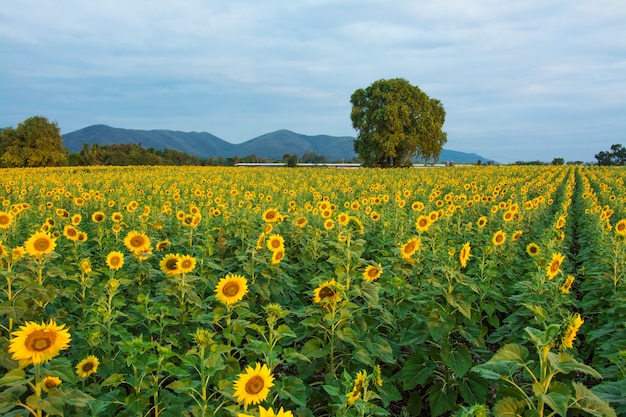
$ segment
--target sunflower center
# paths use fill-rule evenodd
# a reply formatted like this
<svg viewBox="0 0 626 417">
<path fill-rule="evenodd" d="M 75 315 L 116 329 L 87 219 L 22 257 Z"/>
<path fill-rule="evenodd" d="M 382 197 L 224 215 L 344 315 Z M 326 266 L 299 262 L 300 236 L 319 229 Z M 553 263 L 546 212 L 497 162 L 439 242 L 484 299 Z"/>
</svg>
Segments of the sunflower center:
<svg viewBox="0 0 626 417">
<path fill-rule="evenodd" d="M 116 256 L 110 259 L 110 264 L 113 266 L 118 266 L 120 264 L 121 260 L 122 259 Z"/>
<path fill-rule="evenodd" d="M 57 382 L 56 381 L 51 379 L 47 379 L 44 384 L 46 388 L 51 389 L 49 388 L 53 388 L 57 386 Z"/>
<path fill-rule="evenodd" d="M 626 230 L 626 223 L 622 223 L 618 224 L 616 229 L 617 229 L 618 232 L 622 232 Z"/>
<path fill-rule="evenodd" d="M 96 222 L 100 222 L 104 220 L 103 215 L 102 215 L 99 214 L 94 217 Z"/>
<path fill-rule="evenodd" d="M 84 373 L 87 373 L 93 370 L 94 368 L 94 363 L 90 361 L 84 364 L 83 365 L 81 369 Z"/>
<path fill-rule="evenodd" d="M 182 261 L 180 266 L 182 270 L 183 269 L 190 269 L 192 265 L 191 261 L 187 260 L 183 260 L 185 261 Z"/>
<path fill-rule="evenodd" d="M 555 273 L 557 272 L 560 266 L 561 265 L 557 262 L 555 261 L 551 263 L 550 268 L 550 272 Z"/>
<path fill-rule="evenodd" d="M 268 212 L 266 215 L 266 219 L 269 220 L 273 220 L 276 216 L 277 215 L 273 212 Z"/>
<path fill-rule="evenodd" d="M 0 216 L 0 225 L 8 225 L 10 222 L 10 218 L 9 220 L 8 216 Z"/>
<path fill-rule="evenodd" d="M 167 262 L 165 264 L 166 268 L 171 271 L 173 271 L 177 269 L 176 265 L 177 263 L 177 259 L 175 258 L 174 258 L 167 260 Z"/>
<path fill-rule="evenodd" d="M 41 331 L 36 331 L 31 334 L 27 336 L 25 343 L 26 348 L 31 351 L 41 352 L 46 350 L 53 345 L 54 341 L 54 334 L 49 332 Z"/>
<path fill-rule="evenodd" d="M 425 219 L 421 219 L 419 222 L 419 226 L 422 227 L 423 227 L 427 226 L 428 222 L 429 221 Z"/>
<path fill-rule="evenodd" d="M 408 243 L 407 244 L 405 248 L 405 253 L 412 253 L 415 249 L 416 242 L 412 241 Z"/>
<path fill-rule="evenodd" d="M 239 284 L 236 282 L 230 282 L 225 284 L 222 291 L 225 296 L 229 297 L 233 297 L 237 295 L 239 293 L 240 289 Z"/>
<path fill-rule="evenodd" d="M 335 294 L 335 292 L 329 287 L 327 286 L 320 289 L 319 294 L 320 299 L 333 297 Z"/>
<path fill-rule="evenodd" d="M 42 252 L 47 250 L 50 246 L 50 240 L 46 238 L 40 238 L 35 241 L 33 245 L 36 250 Z"/>
<path fill-rule="evenodd" d="M 276 249 L 280 248 L 281 245 L 279 240 L 277 239 L 275 239 L 271 241 L 271 246 Z"/>
<path fill-rule="evenodd" d="M 67 232 L 68 236 L 72 236 L 72 237 L 77 235 L 77 231 L 75 229 L 71 228 L 66 230 L 68 231 Z"/>
<path fill-rule="evenodd" d="M 130 241 L 130 245 L 135 248 L 139 248 L 143 246 L 144 246 L 145 242 L 143 237 L 139 236 L 134 236 Z"/>
<path fill-rule="evenodd" d="M 370 268 L 368 271 L 368 276 L 373 278 L 377 276 L 378 274 L 378 269 L 374 268 Z"/>
<path fill-rule="evenodd" d="M 256 395 L 260 393 L 262 391 L 264 387 L 264 381 L 263 377 L 259 375 L 255 375 L 246 382 L 245 386 L 245 390 L 248 394 L 252 395 Z"/>
</svg>

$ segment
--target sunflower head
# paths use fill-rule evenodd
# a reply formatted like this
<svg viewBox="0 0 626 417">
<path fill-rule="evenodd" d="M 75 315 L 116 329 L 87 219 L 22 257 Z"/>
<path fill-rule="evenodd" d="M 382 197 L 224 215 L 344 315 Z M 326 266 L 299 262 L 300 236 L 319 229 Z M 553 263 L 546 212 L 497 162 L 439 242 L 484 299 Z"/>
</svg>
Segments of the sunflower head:
<svg viewBox="0 0 626 417">
<path fill-rule="evenodd" d="M 466 242 L 463 246 L 459 252 L 459 261 L 461 265 L 461 267 L 465 268 L 469 259 L 472 255 L 471 254 L 471 247 L 470 242 Z"/>
<path fill-rule="evenodd" d="M 181 258 L 179 254 L 166 254 L 162 259 L 159 264 L 160 268 L 166 275 L 171 276 L 177 275 L 182 272 L 178 269 L 178 263 Z"/>
<path fill-rule="evenodd" d="M 145 234 L 134 231 L 130 231 L 124 240 L 124 244 L 127 248 L 129 250 L 134 253 L 139 253 L 147 251 L 150 247 L 150 239 Z"/>
<path fill-rule="evenodd" d="M 371 265 L 367 266 L 365 270 L 363 272 L 363 279 L 369 282 L 372 282 L 379 278 L 382 274 L 382 267 L 379 263 L 379 265 Z"/>
<path fill-rule="evenodd" d="M 53 252 L 56 246 L 56 241 L 52 238 L 50 234 L 46 232 L 36 232 L 35 234 L 31 235 L 25 243 L 25 247 L 26 253 L 33 257 L 38 258 Z"/>
<path fill-rule="evenodd" d="M 419 250 L 421 245 L 421 239 L 417 238 L 413 238 L 401 246 L 400 251 L 401 255 L 403 259 L 407 260 L 411 258 L 415 252 Z"/>
<path fill-rule="evenodd" d="M 415 226 L 416 228 L 419 232 L 423 232 L 427 230 L 432 222 L 432 220 L 430 216 L 422 215 L 421 214 L 416 221 Z"/>
<path fill-rule="evenodd" d="M 0 229 L 5 229 L 10 227 L 12 223 L 13 217 L 11 213 L 9 212 L 0 212 Z"/>
<path fill-rule="evenodd" d="M 241 300 L 248 293 L 247 279 L 240 275 L 228 274 L 219 281 L 215 289 L 216 297 L 219 301 L 226 305 L 231 305 Z"/>
<path fill-rule="evenodd" d="M 71 338 L 70 334 L 64 325 L 58 325 L 52 319 L 47 323 L 28 322 L 18 330 L 13 332 L 10 342 L 9 350 L 14 360 L 18 360 L 22 363 L 30 363 L 37 365 L 46 362 L 58 355 L 60 351 L 68 348 Z"/>
<path fill-rule="evenodd" d="M 178 261 L 176 265 L 177 269 L 182 273 L 188 273 L 192 271 L 195 267 L 196 265 L 196 260 L 194 257 L 187 255 L 183 255 Z"/>
<path fill-rule="evenodd" d="M 284 257 L 285 252 L 284 248 L 282 248 L 277 250 L 273 251 L 271 259 L 271 264 L 274 265 L 278 265 Z"/>
<path fill-rule="evenodd" d="M 76 374 L 80 377 L 85 378 L 95 373 L 96 373 L 98 367 L 100 362 L 96 356 L 90 355 L 81 361 L 76 367 Z"/>
<path fill-rule="evenodd" d="M 615 233 L 620 236 L 626 237 L 626 219 L 622 219 L 616 223 L 615 228 Z M 0 226 L 1 228 L 1 224 Z"/>
<path fill-rule="evenodd" d="M 112 270 L 117 270 L 121 269 L 124 264 L 124 257 L 123 253 L 116 251 L 112 251 L 107 255 L 106 260 L 106 265 Z"/>
<path fill-rule="evenodd" d="M 548 265 L 546 269 L 546 272 L 548 279 L 552 280 L 560 271 L 561 273 L 560 267 L 562 263 L 565 258 L 563 254 L 558 253 L 554 253 L 556 254 L 553 254 L 552 259 Z"/>
<path fill-rule="evenodd" d="M 499 230 L 493 235 L 492 242 L 494 246 L 499 246 L 504 244 L 506 240 L 506 235 L 503 231 Z"/>
<path fill-rule="evenodd" d="M 279 221 L 281 217 L 279 212 L 275 209 L 271 208 L 266 210 L 262 213 L 262 220 L 268 223 L 273 223 Z"/>
<path fill-rule="evenodd" d="M 341 295 L 342 290 L 343 292 L 343 287 L 339 284 L 333 280 L 324 282 L 319 285 L 314 291 L 314 297 L 313 302 L 321 304 L 337 303 L 342 300 Z"/>
<path fill-rule="evenodd" d="M 94 212 L 91 217 L 92 221 L 96 223 L 100 223 L 104 221 L 106 219 L 106 215 L 102 212 L 100 211 L 96 211 L 98 212 Z"/>
<path fill-rule="evenodd" d="M 235 392 L 234 394 L 238 402 L 243 402 L 246 408 L 251 404 L 258 404 L 266 399 L 269 394 L 269 389 L 274 386 L 273 382 L 274 378 L 269 368 L 264 364 L 262 365 L 257 362 L 254 368 L 250 366 L 246 367 L 245 372 L 239 374 L 237 379 L 233 384 Z"/>
<path fill-rule="evenodd" d="M 60 385 L 62 381 L 59 377 L 51 376 L 47 376 L 42 379 L 41 384 L 41 388 L 42 388 L 44 392 L 48 393 L 51 389 L 55 388 Z"/>
<path fill-rule="evenodd" d="M 273 234 L 268 238 L 267 243 L 267 248 L 273 252 L 284 248 L 284 239 L 281 235 L 277 234 Z"/>
<path fill-rule="evenodd" d="M 540 247 L 535 243 L 531 242 L 526 246 L 526 250 L 527 254 L 534 257 L 534 256 L 538 255 L 540 251 Z"/>
</svg>

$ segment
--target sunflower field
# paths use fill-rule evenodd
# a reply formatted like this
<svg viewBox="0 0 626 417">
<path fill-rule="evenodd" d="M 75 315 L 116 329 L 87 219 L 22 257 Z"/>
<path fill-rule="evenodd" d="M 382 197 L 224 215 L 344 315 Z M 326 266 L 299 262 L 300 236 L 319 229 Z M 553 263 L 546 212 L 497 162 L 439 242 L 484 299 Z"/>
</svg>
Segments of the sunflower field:
<svg viewBox="0 0 626 417">
<path fill-rule="evenodd" d="M 618 167 L 549 166 L 482 166 L 391 170 L 310 168 L 164 167 L 0 169 L 0 415 L 7 416 L 468 416 L 626 416 L 626 169 Z"/>
</svg>

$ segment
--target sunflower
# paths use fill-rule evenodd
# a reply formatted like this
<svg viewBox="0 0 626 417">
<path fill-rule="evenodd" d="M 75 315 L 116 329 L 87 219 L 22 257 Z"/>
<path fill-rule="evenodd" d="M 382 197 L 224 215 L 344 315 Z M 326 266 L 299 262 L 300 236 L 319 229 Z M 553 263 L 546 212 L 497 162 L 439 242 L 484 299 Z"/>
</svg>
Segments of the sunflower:
<svg viewBox="0 0 626 417">
<path fill-rule="evenodd" d="M 526 246 L 526 250 L 527 254 L 534 257 L 535 256 L 540 252 L 540 247 L 535 243 L 531 242 Z"/>
<path fill-rule="evenodd" d="M 281 235 L 277 234 L 273 234 L 268 238 L 267 243 L 267 248 L 273 252 L 284 248 L 284 239 Z"/>
<path fill-rule="evenodd" d="M 62 380 L 58 377 L 51 376 L 47 376 L 43 378 L 41 382 L 41 386 L 44 392 L 49 392 L 49 390 L 58 386 L 62 383 Z"/>
<path fill-rule="evenodd" d="M 485 216 L 480 216 L 476 223 L 479 228 L 482 228 L 486 226 L 487 222 L 487 217 Z"/>
<path fill-rule="evenodd" d="M 621 219 L 620 221 L 616 223 L 615 228 L 615 233 L 621 236 L 625 236 L 626 238 L 626 219 Z M 1 228 L 1 223 L 0 226 Z M 1 217 L 1 213 L 0 215 Z"/>
<path fill-rule="evenodd" d="M 11 258 L 14 263 L 24 256 L 25 252 L 25 248 L 22 246 L 17 246 L 19 247 L 15 247 L 11 252 Z"/>
<path fill-rule="evenodd" d="M 259 417 L 293 417 L 293 413 L 290 411 L 286 411 L 281 407 L 279 411 L 275 412 L 271 407 L 267 409 L 266 410 L 263 406 L 259 406 Z M 243 414 L 239 413 L 237 417 L 253 417 Z"/>
<path fill-rule="evenodd" d="M 100 223 L 104 221 L 106 218 L 105 214 L 103 212 L 99 211 L 95 212 L 94 212 L 91 217 L 92 221 L 96 223 Z"/>
<path fill-rule="evenodd" d="M 80 214 L 76 214 L 71 217 L 71 222 L 74 226 L 78 226 L 80 224 L 82 220 L 82 216 Z"/>
<path fill-rule="evenodd" d="M 194 257 L 187 255 L 183 255 L 178 261 L 176 265 L 177 269 L 181 272 L 184 273 L 188 273 L 192 271 L 195 267 L 196 265 L 196 260 Z"/>
<path fill-rule="evenodd" d="M 493 235 L 492 242 L 494 246 L 499 246 L 505 243 L 506 239 L 506 235 L 503 231 L 499 230 Z"/>
<path fill-rule="evenodd" d="M 279 213 L 276 209 L 271 208 L 266 210 L 262 213 L 262 220 L 268 223 L 272 223 L 276 222 L 281 219 L 279 218 L 281 217 Z"/>
<path fill-rule="evenodd" d="M 0 229 L 5 229 L 10 227 L 12 223 L 13 217 L 11 213 L 7 212 L 0 212 Z"/>
<path fill-rule="evenodd" d="M 371 282 L 372 282 L 379 278 L 382 274 L 382 267 L 380 264 L 376 266 L 372 265 L 367 266 L 363 273 L 363 277 L 366 281 Z"/>
<path fill-rule="evenodd" d="M 365 387 L 367 376 L 366 370 L 362 370 L 357 373 L 356 379 L 355 377 L 353 388 L 350 393 L 346 394 L 348 398 L 348 404 L 351 405 L 361 396 L 361 393 Z"/>
<path fill-rule="evenodd" d="M 505 222 L 509 222 L 509 221 L 513 220 L 514 216 L 515 213 L 509 210 L 510 211 L 506 211 L 503 215 L 503 219 Z"/>
<path fill-rule="evenodd" d="M 418 238 L 413 238 L 406 243 L 401 246 L 400 251 L 402 258 L 406 260 L 410 259 L 416 251 L 418 251 L 421 245 L 421 240 Z"/>
<path fill-rule="evenodd" d="M 149 249 L 150 245 L 150 240 L 145 234 L 134 231 L 130 231 L 124 240 L 124 245 L 131 251 L 135 253 L 145 252 Z"/>
<path fill-rule="evenodd" d="M 432 222 L 430 217 L 425 215 L 420 215 L 422 216 L 419 216 L 415 224 L 416 229 L 421 232 L 427 231 L 429 227 Z"/>
<path fill-rule="evenodd" d="M 171 243 L 167 238 L 166 240 L 160 241 L 155 245 L 155 248 L 157 252 L 159 252 L 165 250 Z"/>
<path fill-rule="evenodd" d="M 68 348 L 71 338 L 70 334 L 64 325 L 57 326 L 56 322 L 50 319 L 49 323 L 26 322 L 25 326 L 20 326 L 20 330 L 14 331 L 10 342 L 9 350 L 14 360 L 18 360 L 24 363 L 30 363 L 37 365 L 44 363 L 58 355 L 60 351 Z"/>
<path fill-rule="evenodd" d="M 82 273 L 85 274 L 90 274 L 92 271 L 92 267 L 91 263 L 89 259 L 85 259 L 80 262 L 79 267 Z"/>
<path fill-rule="evenodd" d="M 63 230 L 63 234 L 68 240 L 73 241 L 77 241 L 78 239 L 78 230 L 72 225 L 65 225 Z"/>
<path fill-rule="evenodd" d="M 123 215 L 119 212 L 115 212 L 111 214 L 111 218 L 113 222 L 118 223 L 122 221 L 123 219 Z"/>
<path fill-rule="evenodd" d="M 577 314 L 571 318 L 566 331 L 562 339 L 562 346 L 566 348 L 573 348 L 573 341 L 574 341 L 578 331 L 584 322 L 579 313 L 575 313 Z"/>
<path fill-rule="evenodd" d="M 121 269 L 124 264 L 124 254 L 118 251 L 112 251 L 107 255 L 106 260 L 106 265 L 112 270 L 117 270 Z"/>
<path fill-rule="evenodd" d="M 469 259 L 472 255 L 471 254 L 471 247 L 470 242 L 466 242 L 463 246 L 459 252 L 459 261 L 461 265 L 461 267 L 465 268 Z"/>
<path fill-rule="evenodd" d="M 314 303 L 331 302 L 340 302 L 341 298 L 338 292 L 338 285 L 334 279 L 330 281 L 324 282 L 317 287 L 314 291 Z"/>
<path fill-rule="evenodd" d="M 2 241 L 0 241 L 0 258 L 7 256 L 8 252 L 5 247 L 2 243 Z"/>
<path fill-rule="evenodd" d="M 279 264 L 284 257 L 285 252 L 284 248 L 282 248 L 272 252 L 271 263 L 272 265 L 276 265 Z"/>
<path fill-rule="evenodd" d="M 575 279 L 574 276 L 570 275 L 567 276 L 566 280 L 560 288 L 561 293 L 564 294 L 568 294 Z"/>
<path fill-rule="evenodd" d="M 171 276 L 177 275 L 182 272 L 178 269 L 178 263 L 181 258 L 179 254 L 166 254 L 162 259 L 159 264 L 160 268 L 166 275 Z"/>
<path fill-rule="evenodd" d="M 35 232 L 25 243 L 25 249 L 27 254 L 34 257 L 39 257 L 44 255 L 49 254 L 55 250 L 56 244 L 55 240 L 51 237 L 49 233 L 43 232 Z"/>
<path fill-rule="evenodd" d="M 337 216 L 337 222 L 341 225 L 346 227 L 350 220 L 350 217 L 348 213 L 339 213 Z"/>
<path fill-rule="evenodd" d="M 554 253 L 556 254 L 553 254 L 551 262 L 549 264 L 546 269 L 548 279 L 552 280 L 560 271 L 560 267 L 562 263 L 565 258 L 562 254 L 558 253 Z"/>
<path fill-rule="evenodd" d="M 235 390 L 234 394 L 238 402 L 243 402 L 246 408 L 251 404 L 257 404 L 266 399 L 269 393 L 269 388 L 275 385 L 273 383 L 274 378 L 270 370 L 267 365 L 256 362 L 255 367 L 247 366 L 244 373 L 240 373 L 237 380 L 232 384 Z"/>
<path fill-rule="evenodd" d="M 304 228 L 308 222 L 306 218 L 304 217 L 298 217 L 296 220 L 295 225 L 300 228 Z"/>
<path fill-rule="evenodd" d="M 524 231 L 518 230 L 516 231 L 515 231 L 511 239 L 512 241 L 516 241 L 517 240 L 522 236 L 523 232 Z"/>
<path fill-rule="evenodd" d="M 98 367 L 100 362 L 96 356 L 90 355 L 81 361 L 76 367 L 76 374 L 80 377 L 85 378 L 95 373 L 96 373 Z"/>
<path fill-rule="evenodd" d="M 216 292 L 216 298 L 221 302 L 227 305 L 233 304 L 241 300 L 248 293 L 247 279 L 241 275 L 227 274 L 224 278 L 220 279 L 214 291 Z"/>
<path fill-rule="evenodd" d="M 323 227 L 324 225 L 324 229 L 328 230 L 332 230 L 334 227 L 334 221 L 331 219 L 326 219 L 324 222 Z"/>
</svg>

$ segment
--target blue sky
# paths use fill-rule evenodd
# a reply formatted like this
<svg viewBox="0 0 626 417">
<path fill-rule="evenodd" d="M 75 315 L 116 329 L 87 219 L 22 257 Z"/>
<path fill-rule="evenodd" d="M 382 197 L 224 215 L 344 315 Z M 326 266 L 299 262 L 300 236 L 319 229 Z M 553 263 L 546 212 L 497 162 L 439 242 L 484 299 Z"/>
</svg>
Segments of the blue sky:
<svg viewBox="0 0 626 417">
<path fill-rule="evenodd" d="M 3 2 L 0 12 L 0 127 L 13 126 L 31 116 L 42 115 L 58 123 L 63 134 L 94 124 L 136 129 L 164 129 L 208 132 L 235 144 L 282 128 L 305 134 L 357 135 L 350 122 L 350 95 L 379 79 L 402 77 L 443 103 L 446 110 L 447 149 L 476 153 L 506 163 L 522 160 L 571 160 L 595 161 L 594 155 L 616 143 L 626 144 L 626 2 L 622 0 L 289 0 L 123 0 L 83 1 L 75 0 L 24 0 Z"/>
</svg>

